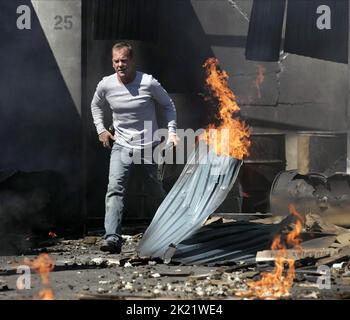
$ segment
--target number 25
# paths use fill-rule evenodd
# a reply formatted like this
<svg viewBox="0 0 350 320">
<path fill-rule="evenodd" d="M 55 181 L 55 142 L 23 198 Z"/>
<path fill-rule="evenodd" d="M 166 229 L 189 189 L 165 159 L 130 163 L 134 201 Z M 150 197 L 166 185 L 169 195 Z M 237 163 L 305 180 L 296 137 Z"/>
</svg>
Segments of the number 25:
<svg viewBox="0 0 350 320">
<path fill-rule="evenodd" d="M 62 30 L 63 28 L 67 30 L 72 29 L 73 25 L 72 18 L 73 20 L 73 16 L 69 15 L 67 15 L 63 17 L 59 15 L 58 15 L 54 18 L 56 21 L 54 29 L 58 30 Z"/>
</svg>

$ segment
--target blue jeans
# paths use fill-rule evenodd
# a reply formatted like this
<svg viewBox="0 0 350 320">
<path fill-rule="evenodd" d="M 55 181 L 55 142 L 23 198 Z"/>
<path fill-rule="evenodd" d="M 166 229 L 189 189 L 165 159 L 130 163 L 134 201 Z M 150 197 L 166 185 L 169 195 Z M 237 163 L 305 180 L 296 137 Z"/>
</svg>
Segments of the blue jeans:
<svg viewBox="0 0 350 320">
<path fill-rule="evenodd" d="M 111 239 L 117 241 L 121 239 L 121 225 L 124 208 L 124 200 L 126 193 L 130 172 L 130 171 L 134 165 L 141 165 L 147 175 L 150 179 L 156 190 L 152 190 L 152 194 L 156 194 L 162 201 L 166 194 L 157 176 L 157 166 L 154 162 L 150 163 L 144 160 L 143 154 L 139 157 L 143 163 L 141 164 L 136 164 L 131 161 L 134 153 L 139 151 L 127 148 L 114 143 L 111 152 L 109 174 L 109 181 L 105 201 L 105 239 Z"/>
</svg>

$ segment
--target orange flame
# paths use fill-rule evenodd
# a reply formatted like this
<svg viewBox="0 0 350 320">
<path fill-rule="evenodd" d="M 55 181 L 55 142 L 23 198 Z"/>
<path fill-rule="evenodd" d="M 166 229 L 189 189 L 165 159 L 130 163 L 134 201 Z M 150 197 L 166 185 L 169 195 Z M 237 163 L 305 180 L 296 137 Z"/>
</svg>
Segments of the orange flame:
<svg viewBox="0 0 350 320">
<path fill-rule="evenodd" d="M 258 65 L 258 72 L 257 77 L 254 83 L 256 88 L 257 88 L 258 96 L 259 100 L 262 97 L 261 92 L 261 84 L 263 83 L 264 79 L 264 74 L 266 70 L 266 68 L 264 66 L 260 65 Z"/>
<path fill-rule="evenodd" d="M 218 155 L 225 155 L 233 157 L 240 160 L 246 155 L 248 155 L 248 149 L 251 144 L 249 140 L 250 134 L 250 129 L 246 124 L 237 117 L 233 118 L 233 114 L 239 112 L 240 108 L 236 101 L 236 98 L 234 94 L 228 86 L 228 74 L 224 71 L 220 71 L 217 69 L 218 61 L 216 58 L 208 58 L 204 65 L 206 69 L 207 75 L 206 83 L 214 96 L 218 99 L 219 105 L 219 111 L 217 117 L 220 121 L 220 126 L 209 125 L 202 137 L 210 147 L 212 147 Z"/>
<path fill-rule="evenodd" d="M 54 300 L 55 298 L 53 291 L 51 289 L 45 288 L 47 289 L 43 289 L 39 292 L 38 297 L 41 300 Z"/>
<path fill-rule="evenodd" d="M 260 298 L 279 298 L 284 296 L 288 296 L 295 277 L 295 260 L 286 258 L 286 246 L 281 241 L 281 236 L 277 234 L 271 246 L 271 250 L 278 250 L 275 262 L 275 267 L 272 273 L 262 273 L 260 281 L 251 281 L 247 282 L 249 289 L 245 292 L 240 292 L 236 295 L 240 296 L 249 297 L 254 296 Z M 293 246 L 297 249 L 301 250 L 300 242 L 302 241 L 298 237 L 302 230 L 302 223 L 303 219 L 301 215 L 298 213 L 293 205 L 289 205 L 289 210 L 292 215 L 295 216 L 297 220 L 293 229 L 287 236 L 287 243 Z M 286 276 L 283 275 L 286 262 L 288 265 L 288 270 Z"/>
<path fill-rule="evenodd" d="M 52 258 L 46 253 L 45 253 L 38 255 L 38 258 L 33 261 L 29 263 L 30 267 L 41 276 L 42 283 L 46 285 L 49 284 L 48 276 L 50 271 L 52 271 L 54 267 L 54 262 Z"/>
<path fill-rule="evenodd" d="M 49 236 L 53 238 L 57 237 L 57 234 L 55 232 L 51 231 L 48 233 Z"/>
<path fill-rule="evenodd" d="M 295 248 L 299 250 L 303 249 L 302 248 L 300 244 L 302 242 L 301 241 L 298 237 L 300 234 L 302 230 L 302 222 L 304 222 L 304 217 L 298 212 L 297 211 L 294 205 L 290 204 L 289 206 L 289 210 L 292 215 L 297 218 L 294 229 L 287 235 L 287 243 L 291 245 Z"/>
<path fill-rule="evenodd" d="M 30 266 L 31 270 L 32 269 L 40 275 L 42 284 L 46 286 L 49 285 L 49 273 L 54 269 L 55 263 L 54 265 L 54 260 L 46 253 L 42 253 L 33 261 L 31 261 L 27 259 L 25 259 L 25 263 Z M 45 288 L 39 292 L 39 299 L 46 300 L 52 300 L 54 299 L 54 295 L 51 289 L 47 288 Z"/>
</svg>

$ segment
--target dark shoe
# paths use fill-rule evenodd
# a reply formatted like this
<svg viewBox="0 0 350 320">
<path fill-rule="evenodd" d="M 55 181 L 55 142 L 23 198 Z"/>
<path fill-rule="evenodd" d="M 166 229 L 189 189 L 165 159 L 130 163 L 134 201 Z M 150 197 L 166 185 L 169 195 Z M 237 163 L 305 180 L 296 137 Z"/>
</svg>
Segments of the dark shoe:
<svg viewBox="0 0 350 320">
<path fill-rule="evenodd" d="M 100 247 L 100 250 L 104 252 L 117 253 L 117 254 L 121 253 L 122 246 L 121 241 L 117 241 L 106 239 L 105 241 L 104 239 Z"/>
</svg>

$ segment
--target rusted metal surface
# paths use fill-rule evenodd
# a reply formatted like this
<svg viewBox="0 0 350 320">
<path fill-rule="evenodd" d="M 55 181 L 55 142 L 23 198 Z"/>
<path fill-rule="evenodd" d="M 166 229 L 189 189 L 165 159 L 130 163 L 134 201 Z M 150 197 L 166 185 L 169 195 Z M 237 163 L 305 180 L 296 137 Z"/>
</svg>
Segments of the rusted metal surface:
<svg viewBox="0 0 350 320">
<path fill-rule="evenodd" d="M 342 173 L 338 173 L 328 177 L 319 173 L 310 173 L 306 175 L 301 175 L 295 170 L 280 172 L 276 177 L 271 188 L 270 199 L 270 212 L 276 215 L 284 216 L 289 214 L 288 207 L 290 203 L 294 204 L 299 212 L 319 214 L 325 221 L 337 225 L 346 227 L 350 226 L 350 175 Z"/>
</svg>

